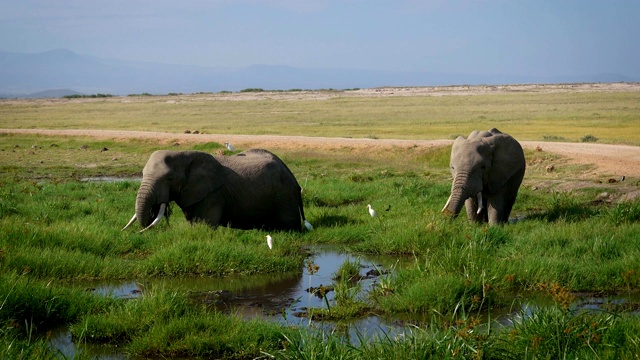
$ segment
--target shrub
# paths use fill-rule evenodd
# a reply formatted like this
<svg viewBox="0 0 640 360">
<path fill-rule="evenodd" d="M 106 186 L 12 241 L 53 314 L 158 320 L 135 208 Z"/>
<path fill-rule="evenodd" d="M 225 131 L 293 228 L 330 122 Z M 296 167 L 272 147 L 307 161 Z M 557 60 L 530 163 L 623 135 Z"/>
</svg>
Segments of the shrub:
<svg viewBox="0 0 640 360">
<path fill-rule="evenodd" d="M 559 142 L 566 141 L 566 138 L 560 136 L 554 135 L 544 135 L 543 138 L 544 141 Z"/>
<path fill-rule="evenodd" d="M 582 137 L 580 141 L 583 142 L 597 142 L 598 140 L 598 138 L 590 134 Z"/>
</svg>

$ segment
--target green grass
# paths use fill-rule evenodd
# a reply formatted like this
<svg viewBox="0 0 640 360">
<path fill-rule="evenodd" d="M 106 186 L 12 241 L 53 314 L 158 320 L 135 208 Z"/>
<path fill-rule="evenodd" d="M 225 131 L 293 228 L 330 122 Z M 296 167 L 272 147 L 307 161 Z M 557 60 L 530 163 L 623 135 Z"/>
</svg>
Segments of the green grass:
<svg viewBox="0 0 640 360">
<path fill-rule="evenodd" d="M 285 335 L 291 336 L 291 332 L 277 325 L 255 321 L 245 322 L 241 318 L 214 311 L 210 311 L 192 304 L 186 295 L 164 290 L 155 290 L 138 301 L 128 301 L 101 314 L 89 315 L 71 327 L 72 334 L 79 342 L 127 344 L 127 353 L 133 356 L 156 357 L 177 357 L 254 358 L 260 355 L 260 351 L 279 349 L 285 341 Z"/>
<path fill-rule="evenodd" d="M 612 314 L 594 314 L 583 313 L 575 314 L 552 305 L 532 315 L 521 312 L 522 318 L 514 322 L 511 327 L 505 328 L 482 325 L 478 318 L 471 316 L 431 323 L 423 328 L 415 328 L 397 336 L 374 338 L 358 337 L 361 346 L 346 345 L 337 334 L 317 334 L 302 333 L 300 337 L 291 341 L 291 345 L 285 350 L 270 354 L 277 358 L 290 359 L 369 359 L 373 358 L 396 359 L 421 359 L 426 358 L 449 359 L 461 358 L 470 359 L 557 359 L 561 358 L 600 359 L 621 359 L 634 358 L 639 350 L 638 322 L 628 317 L 622 317 Z"/>
<path fill-rule="evenodd" d="M 8 270 L 3 263 L 5 254 L 12 251 L 3 244 L 0 254 L 0 262 L 3 266 L 0 275 L 0 329 L 0 356 L 4 359 L 55 359 L 59 358 L 43 335 L 48 330 L 63 325 L 68 325 L 78 321 L 89 314 L 105 312 L 117 305 L 118 301 L 100 296 L 93 295 L 82 289 L 70 288 L 62 285 L 59 279 L 51 278 L 44 280 L 33 278 L 29 273 L 29 269 L 23 268 L 21 272 Z"/>
<path fill-rule="evenodd" d="M 314 232 L 274 234 L 279 243 L 271 252 L 264 244 L 264 232 L 189 225 L 175 205 L 171 221 L 149 232 L 119 231 L 132 212 L 138 183 L 134 180 L 111 182 L 82 182 L 78 178 L 111 174 L 107 165 L 105 170 L 89 167 L 76 168 L 76 176 L 64 179 L 67 169 L 52 162 L 25 163 L 4 161 L 0 166 L 15 168 L 1 177 L 0 208 L 2 271 L 11 280 L 38 285 L 55 280 L 48 288 L 56 292 L 32 304 L 25 313 L 7 312 L 3 318 L 10 323 L 29 321 L 34 314 L 50 312 L 45 305 L 58 298 L 73 305 L 79 300 L 67 294 L 65 281 L 76 279 L 123 279 L 157 277 L 264 274 L 298 271 L 306 256 L 299 248 L 308 244 L 330 244 L 344 247 L 354 252 L 388 255 L 408 259 L 368 295 L 348 279 L 358 270 L 358 263 L 345 263 L 335 275 L 334 288 L 337 302 L 327 310 L 312 310 L 312 320 L 350 319 L 369 314 L 383 314 L 411 319 L 422 328 L 430 323 L 430 313 L 458 319 L 459 313 L 479 314 L 510 305 L 514 293 L 526 293 L 558 283 L 572 291 L 621 292 L 640 287 L 640 256 L 636 245 L 639 241 L 640 202 L 622 203 L 614 206 L 592 205 L 593 191 L 587 189 L 569 194 L 538 192 L 524 185 L 515 211 L 528 215 L 527 220 L 503 227 L 472 226 L 464 218 L 446 219 L 439 212 L 448 195 L 447 148 L 408 152 L 398 149 L 382 153 L 363 154 L 345 159 L 348 166 L 335 166 L 346 154 L 291 151 L 282 155 L 305 188 L 304 196 L 307 218 L 315 224 Z M 263 331 L 274 332 L 268 346 L 275 354 L 283 351 L 282 342 L 295 342 L 286 328 L 229 318 L 189 304 L 180 293 L 157 293 L 145 295 L 144 300 L 108 306 L 89 305 L 84 312 L 59 313 L 60 319 L 38 315 L 38 325 L 45 328 L 61 322 L 73 324 L 74 336 L 83 341 L 124 344 L 131 354 L 151 356 L 241 356 L 247 348 L 256 357 L 263 340 L 243 336 Z M 145 160 L 135 153 L 150 153 L 158 145 L 134 142 L 125 144 L 107 142 L 99 145 L 122 151 L 124 161 L 141 168 Z M 481 349 L 480 342 L 472 346 L 449 328 L 439 328 L 429 341 L 450 341 L 449 345 L 459 349 Z M 54 148 L 61 159 L 74 157 L 75 162 L 93 161 L 97 153 L 78 150 L 75 143 Z M 374 342 L 352 356 L 406 346 Z M 216 334 L 221 321 L 239 336 L 232 340 Z M 8 136 L 23 149 L 35 139 L 30 136 Z M 533 165 L 529 181 L 539 181 L 545 173 Z M 550 156 L 537 151 L 526 154 L 532 162 Z M 381 216 L 371 219 L 365 204 L 371 203 Z M 205 144 L 200 150 L 217 151 L 217 144 Z M 62 139 L 37 138 L 46 142 L 65 144 Z M 167 347 L 164 338 L 182 339 Z M 163 317 L 149 309 L 166 309 Z M 443 355 L 442 349 L 435 347 L 432 354 Z M 237 343 L 231 347 L 222 347 L 221 343 Z M 545 354 L 556 350 L 544 348 Z M 402 351 L 419 351 L 411 347 Z"/>
<path fill-rule="evenodd" d="M 277 244 L 272 251 L 263 244 L 266 233 L 188 224 L 176 205 L 170 221 L 140 235 L 135 229 L 119 231 L 132 215 L 141 170 L 152 151 L 173 146 L 144 140 L 100 141 L 84 138 L 0 134 L 0 333 L 0 351 L 5 358 L 55 357 L 39 334 L 56 326 L 70 324 L 75 341 L 116 344 L 129 355 L 147 357 L 213 357 L 240 358 L 272 355 L 277 358 L 490 358 L 629 357 L 638 352 L 640 319 L 620 308 L 607 313 L 575 313 L 568 303 L 576 292 L 635 294 L 640 286 L 640 201 L 610 204 L 593 200 L 604 190 L 615 193 L 628 184 L 593 184 L 565 192 L 550 190 L 575 178 L 581 167 L 563 167 L 549 176 L 544 164 L 563 160 L 547 152 L 526 151 L 529 167 L 513 213 L 526 216 L 525 220 L 496 228 L 469 224 L 465 218 L 449 219 L 439 213 L 450 191 L 449 147 L 339 151 L 304 148 L 279 151 L 304 189 L 305 214 L 316 230 L 302 233 L 273 232 Z M 337 120 L 326 126 L 329 135 L 341 136 L 356 130 L 369 137 L 438 138 L 468 132 L 467 126 L 491 127 L 496 118 L 529 138 L 558 137 L 575 141 L 590 133 L 601 142 L 639 143 L 640 134 L 625 127 L 638 125 L 628 114 L 638 111 L 636 94 L 536 94 L 441 98 L 338 99 L 319 101 L 204 102 L 195 97 L 188 106 L 162 103 L 159 97 L 137 97 L 128 104 L 114 98 L 73 100 L 46 107 L 38 102 L 0 103 L 0 127 L 98 127 L 92 116 L 104 118 L 108 128 L 143 129 L 142 120 L 153 118 L 159 130 L 182 132 L 178 117 L 194 118 L 194 125 L 211 110 L 225 114 L 215 132 L 224 132 L 226 115 L 238 122 L 233 132 L 255 133 L 266 130 L 291 134 L 321 127 L 301 124 L 295 115 L 276 124 L 268 113 L 283 107 L 305 111 L 325 122 L 332 115 Z M 357 262 L 345 262 L 332 281 L 337 300 L 328 311 L 316 311 L 313 321 L 344 320 L 372 314 L 401 318 L 417 327 L 400 338 L 360 339 L 364 344 L 351 346 L 342 333 L 319 333 L 225 315 L 192 302 L 183 291 L 154 290 L 137 300 L 112 300 L 75 288 L 73 279 L 134 279 L 237 275 L 249 281 L 260 274 L 298 272 L 305 263 L 304 246 L 323 244 L 341 247 L 351 252 L 396 257 L 399 261 L 392 274 L 383 275 L 368 294 L 349 280 L 358 268 Z M 478 320 L 522 301 L 528 296 L 542 296 L 551 300 L 549 308 L 522 317 L 508 328 Z M 220 143 L 195 143 L 186 147 L 209 152 L 226 151 Z M 117 177 L 123 181 L 95 182 L 81 180 L 102 176 Z M 261 107 L 266 121 L 258 127 L 251 119 Z M 486 119 L 463 120 L 476 107 Z M 371 204 L 381 216 L 372 220 L 365 205 Z M 594 119 L 611 115 L 608 125 Z M 614 137 L 609 125 L 625 136 Z"/>
</svg>

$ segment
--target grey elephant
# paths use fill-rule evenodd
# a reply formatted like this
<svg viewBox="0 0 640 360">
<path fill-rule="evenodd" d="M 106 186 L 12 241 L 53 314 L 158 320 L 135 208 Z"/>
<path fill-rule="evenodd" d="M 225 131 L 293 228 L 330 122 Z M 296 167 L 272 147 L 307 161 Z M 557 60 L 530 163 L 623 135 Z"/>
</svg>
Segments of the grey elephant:
<svg viewBox="0 0 640 360">
<path fill-rule="evenodd" d="M 494 128 L 488 131 L 474 131 L 466 138 L 459 136 L 453 143 L 450 160 L 450 167 L 453 178 L 451 194 L 441 212 L 457 216 L 465 203 L 468 219 L 473 222 L 487 222 L 492 225 L 507 222 L 525 173 L 526 163 L 522 147 L 514 138 Z"/>
<path fill-rule="evenodd" d="M 172 200 L 180 207 L 189 222 L 203 222 L 213 227 L 223 225 L 241 229 L 290 230 L 301 230 L 301 219 L 309 229 L 310 225 L 305 219 L 302 200 L 301 188 L 293 174 L 281 159 L 269 151 L 261 149 L 252 149 L 232 156 L 220 156 L 198 151 L 175 151 L 163 150 L 155 151 L 150 157 L 143 170 L 143 178 L 137 195 L 134 215 L 123 230 L 130 226 L 136 219 L 145 230 L 157 224 L 167 211 L 167 206 Z"/>
</svg>

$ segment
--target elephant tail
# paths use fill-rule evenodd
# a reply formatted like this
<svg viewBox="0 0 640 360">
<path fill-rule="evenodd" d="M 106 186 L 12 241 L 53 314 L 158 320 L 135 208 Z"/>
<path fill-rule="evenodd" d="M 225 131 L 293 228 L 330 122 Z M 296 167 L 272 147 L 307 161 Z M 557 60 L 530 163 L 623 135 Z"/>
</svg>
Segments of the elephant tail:
<svg viewBox="0 0 640 360">
<path fill-rule="evenodd" d="M 300 191 L 298 197 L 298 204 L 300 215 L 304 224 L 304 225 L 309 231 L 313 230 L 313 226 L 307 221 L 304 214 L 304 210 L 302 198 L 302 188 L 300 188 Z"/>
<path fill-rule="evenodd" d="M 304 212 L 304 208 L 302 198 L 302 192 L 303 190 L 294 175 L 285 163 L 276 156 L 272 154 L 282 165 L 286 171 L 291 177 L 294 183 L 298 190 L 297 195 L 298 207 L 301 218 L 304 225 L 309 231 L 313 229 L 313 227 L 306 219 Z"/>
<path fill-rule="evenodd" d="M 302 188 L 300 188 L 300 191 L 298 197 L 298 206 L 300 214 L 301 217 L 303 221 L 306 221 L 305 214 L 304 216 L 304 211 L 302 197 Z"/>
</svg>

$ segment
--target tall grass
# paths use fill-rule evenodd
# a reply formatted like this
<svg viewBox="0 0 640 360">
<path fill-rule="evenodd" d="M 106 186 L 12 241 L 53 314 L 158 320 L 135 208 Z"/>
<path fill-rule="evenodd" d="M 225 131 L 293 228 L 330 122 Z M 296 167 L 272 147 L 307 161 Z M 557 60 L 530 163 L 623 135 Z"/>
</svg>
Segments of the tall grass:
<svg viewBox="0 0 640 360">
<path fill-rule="evenodd" d="M 244 322 L 240 317 L 226 315 L 216 311 L 193 305 L 185 294 L 156 288 L 138 301 L 128 301 L 104 314 L 89 315 L 71 327 L 71 333 L 81 342 L 126 344 L 127 352 L 133 356 L 156 357 L 179 357 L 252 358 L 260 356 L 262 351 L 281 348 L 286 342 L 285 336 L 294 334 L 278 325 L 256 321 Z"/>
<path fill-rule="evenodd" d="M 301 333 L 300 337 L 291 341 L 291 345 L 285 350 L 269 354 L 276 358 L 289 359 L 369 359 L 373 358 L 396 359 L 420 359 L 427 358 L 450 359 L 462 358 L 467 359 L 526 359 L 593 358 L 607 359 L 634 358 L 639 349 L 638 322 L 628 317 L 624 317 L 614 314 L 572 313 L 557 306 L 552 306 L 530 314 L 520 312 L 520 318 L 507 327 L 495 323 L 491 326 L 483 325 L 477 318 L 464 316 L 448 322 L 431 323 L 424 327 L 415 327 L 395 336 L 385 336 L 374 338 L 359 337 L 358 347 L 345 343 L 337 333 Z"/>
<path fill-rule="evenodd" d="M 114 305 L 116 301 L 112 299 L 93 295 L 83 290 L 64 287 L 55 278 L 45 281 L 34 279 L 27 273 L 20 274 L 12 271 L 4 271 L 0 276 L 0 324 L 2 324 L 1 338 L 5 340 L 14 338 L 20 340 L 26 340 L 26 346 L 30 345 L 31 341 L 37 344 L 37 336 L 45 331 L 57 326 L 69 324 L 91 313 L 104 311 Z M 7 347 L 7 353 L 13 353 L 11 347 Z"/>
</svg>

